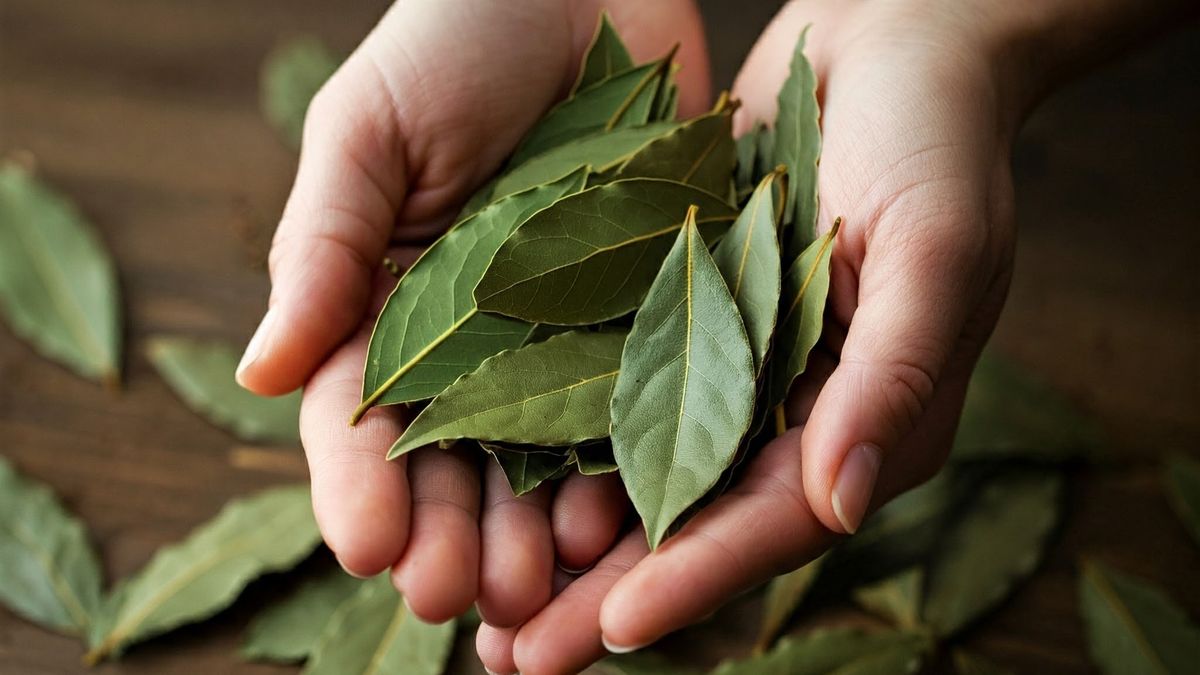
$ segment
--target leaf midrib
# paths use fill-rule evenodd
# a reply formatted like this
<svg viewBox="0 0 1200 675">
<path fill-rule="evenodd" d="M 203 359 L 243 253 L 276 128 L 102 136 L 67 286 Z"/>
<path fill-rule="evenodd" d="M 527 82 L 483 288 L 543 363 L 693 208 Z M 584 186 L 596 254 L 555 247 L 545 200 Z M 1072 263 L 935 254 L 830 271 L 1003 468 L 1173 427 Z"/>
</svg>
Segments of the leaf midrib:
<svg viewBox="0 0 1200 675">
<path fill-rule="evenodd" d="M 1161 675 L 1169 675 L 1170 671 L 1159 655 L 1119 594 L 1099 568 L 1089 564 L 1084 573 L 1092 583 L 1099 597 L 1104 600 L 1118 620 L 1127 627 L 1136 643 Z"/>
<path fill-rule="evenodd" d="M 394 640 L 409 613 L 403 601 L 396 599 L 397 607 L 387 628 L 382 635 L 374 653 L 368 663 L 363 675 L 374 675 L 380 671 L 383 661 L 389 649 L 388 645 Z"/>
</svg>

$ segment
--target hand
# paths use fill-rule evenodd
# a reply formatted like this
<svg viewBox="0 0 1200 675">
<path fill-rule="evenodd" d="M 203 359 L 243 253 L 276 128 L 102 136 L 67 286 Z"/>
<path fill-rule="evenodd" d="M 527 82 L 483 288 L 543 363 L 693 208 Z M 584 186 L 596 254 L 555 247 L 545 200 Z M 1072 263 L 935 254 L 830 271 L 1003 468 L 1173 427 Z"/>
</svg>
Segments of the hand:
<svg viewBox="0 0 1200 675">
<path fill-rule="evenodd" d="M 407 0 L 397 3 L 313 100 L 307 117 L 299 169 L 270 253 L 272 288 L 268 309 L 238 369 L 238 381 L 256 393 L 273 396 L 306 385 L 299 425 L 311 472 L 314 510 L 324 538 L 348 572 L 364 577 L 392 568 L 393 579 L 416 614 L 427 621 L 443 621 L 466 610 L 476 600 L 508 609 L 485 612 L 500 623 L 523 621 L 549 599 L 552 563 L 503 580 L 497 571 L 528 549 L 553 552 L 546 494 L 520 500 L 491 499 L 495 480 L 487 481 L 493 515 L 484 515 L 485 571 L 480 576 L 480 472 L 477 454 L 429 449 L 391 463 L 383 455 L 403 430 L 404 413 L 396 407 L 374 410 L 353 430 L 346 423 L 360 398 L 363 360 L 373 319 L 394 282 L 380 267 L 391 246 L 426 241 L 444 228 L 474 188 L 491 176 L 530 126 L 569 89 L 602 5 L 606 5 L 639 61 L 661 57 L 676 42 L 682 42 L 681 109 L 691 116 L 708 107 L 707 66 L 699 20 L 690 0 L 644 3 L 633 0 L 529 0 L 522 2 Z M 579 559 L 597 556 L 588 529 L 574 528 L 578 540 L 560 539 L 560 555 Z M 565 512 L 576 512 L 570 494 L 592 503 L 589 481 L 574 479 L 558 500 Z M 510 540 L 500 534 L 506 523 L 519 531 Z M 602 514 L 586 519 L 588 523 L 606 523 Z"/>
<path fill-rule="evenodd" d="M 739 76 L 734 94 L 744 102 L 737 124 L 743 132 L 757 119 L 771 119 L 798 32 L 811 23 L 808 52 L 821 82 L 824 143 L 820 175 L 821 229 L 827 231 L 836 215 L 845 218 L 832 261 L 832 284 L 825 339 L 790 397 L 788 419 L 797 426 L 773 441 L 752 461 L 743 479 L 649 556 L 640 530 L 628 535 L 593 571 L 581 577 L 518 631 L 481 627 L 478 643 L 485 665 L 494 672 L 571 673 L 604 654 L 601 639 L 613 651 L 629 651 L 705 617 L 738 593 L 813 559 L 844 533 L 853 532 L 870 510 L 936 474 L 948 453 L 971 370 L 999 315 L 1010 277 L 1015 233 L 1009 151 L 1021 111 L 993 58 L 996 46 L 976 17 L 959 12 L 926 12 L 887 2 L 851 3 L 814 0 L 788 4 L 757 43 Z"/>
</svg>

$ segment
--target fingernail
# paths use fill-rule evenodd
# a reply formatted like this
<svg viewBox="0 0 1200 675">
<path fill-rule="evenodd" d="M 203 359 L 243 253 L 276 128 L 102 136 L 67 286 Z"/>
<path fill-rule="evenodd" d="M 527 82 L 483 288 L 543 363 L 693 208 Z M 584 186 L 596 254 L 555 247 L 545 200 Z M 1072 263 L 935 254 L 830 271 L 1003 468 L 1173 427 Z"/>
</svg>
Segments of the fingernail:
<svg viewBox="0 0 1200 675">
<path fill-rule="evenodd" d="M 335 555 L 335 558 L 340 566 L 346 574 L 357 579 L 364 580 L 370 577 L 368 577 L 357 574 L 349 569 L 342 561 L 340 558 Z"/>
<path fill-rule="evenodd" d="M 241 385 L 246 370 L 259 358 L 275 317 L 276 308 L 269 308 L 248 344 L 236 370 L 236 379 Z"/>
<path fill-rule="evenodd" d="M 609 641 L 606 636 L 602 635 L 601 637 L 603 645 L 607 651 L 613 654 L 625 654 L 633 652 L 645 647 L 649 643 L 640 645 L 624 646 L 615 644 Z"/>
<path fill-rule="evenodd" d="M 485 667 L 485 672 L 489 675 L 519 675 L 515 671 L 511 673 L 502 673 L 495 671 L 493 671 Z"/>
<path fill-rule="evenodd" d="M 837 518 L 847 533 L 853 533 L 858 529 L 869 505 L 878 474 L 882 458 L 880 449 L 872 444 L 861 443 L 852 447 L 845 457 L 834 484 L 832 496 L 832 507 Z"/>
</svg>

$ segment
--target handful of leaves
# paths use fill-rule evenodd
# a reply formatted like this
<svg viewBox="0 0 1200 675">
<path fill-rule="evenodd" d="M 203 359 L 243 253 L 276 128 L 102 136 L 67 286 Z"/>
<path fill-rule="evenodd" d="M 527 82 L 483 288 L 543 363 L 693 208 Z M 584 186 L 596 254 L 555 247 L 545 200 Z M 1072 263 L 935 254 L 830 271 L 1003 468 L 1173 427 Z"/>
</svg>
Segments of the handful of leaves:
<svg viewBox="0 0 1200 675">
<path fill-rule="evenodd" d="M 798 42 L 790 76 L 780 94 L 781 122 L 773 132 L 761 127 L 735 144 L 730 120 L 737 104 L 723 94 L 710 112 L 684 122 L 674 122 L 677 97 L 671 58 L 636 66 L 606 18 L 601 22 L 570 97 L 552 109 L 525 137 L 501 174 L 471 199 L 460 219 L 402 276 L 377 321 L 366 361 L 362 403 L 352 421 L 376 405 L 430 401 L 390 449 L 390 459 L 427 445 L 470 439 L 495 456 L 518 494 L 574 469 L 591 474 L 618 469 L 655 547 L 684 512 L 716 487 L 738 458 L 751 451 L 769 413 L 781 405 L 820 335 L 836 227 L 817 240 L 816 170 L 820 143 L 814 76 Z"/>
</svg>

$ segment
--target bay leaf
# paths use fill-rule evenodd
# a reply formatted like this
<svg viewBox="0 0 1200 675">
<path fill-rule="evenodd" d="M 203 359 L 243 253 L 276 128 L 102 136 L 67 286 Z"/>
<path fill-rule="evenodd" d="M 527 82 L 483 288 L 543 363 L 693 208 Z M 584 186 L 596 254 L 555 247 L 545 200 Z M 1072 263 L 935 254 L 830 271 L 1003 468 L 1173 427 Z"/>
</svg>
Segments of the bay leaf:
<svg viewBox="0 0 1200 675">
<path fill-rule="evenodd" d="M 830 264 L 834 243 L 840 224 L 835 221 L 833 228 L 823 237 L 809 245 L 787 270 L 783 277 L 782 304 L 773 346 L 774 352 L 766 386 L 768 404 L 772 408 L 784 403 L 794 380 L 805 372 L 808 355 L 819 340 L 823 327 L 824 310 L 829 289 Z"/>
<path fill-rule="evenodd" d="M 764 602 L 763 617 L 756 644 L 756 651 L 761 652 L 767 651 L 783 631 L 788 621 L 803 601 L 818 575 L 824 557 L 822 556 L 791 572 L 775 577 L 768 585 Z"/>
<path fill-rule="evenodd" d="M 956 675 L 1012 675 L 1010 671 L 980 656 L 958 648 L 953 654 L 954 666 Z"/>
<path fill-rule="evenodd" d="M 364 582 L 347 574 L 340 569 L 332 569 L 319 577 L 309 580 L 284 599 L 258 612 L 249 626 L 240 654 L 245 659 L 284 662 L 298 662 L 308 658 L 332 615 L 357 592 Z"/>
<path fill-rule="evenodd" d="M 665 655 L 657 652 L 643 650 L 633 653 L 610 656 L 602 660 L 595 665 L 593 670 L 604 675 L 699 675 L 699 671 L 692 667 L 676 663 Z"/>
<path fill-rule="evenodd" d="M 750 423 L 754 399 L 753 364 L 746 333 L 736 307 L 697 227 L 697 207 L 692 206 L 676 239 L 633 322 L 624 350 L 612 398 L 612 439 L 614 454 L 628 493 L 642 519 L 651 549 L 658 546 L 675 520 L 715 485 L 724 470 L 729 466 Z"/>
<path fill-rule="evenodd" d="M 1176 455 L 1168 458 L 1166 466 L 1164 479 L 1171 504 L 1178 516 L 1196 542 L 1200 545 L 1200 461 L 1183 455 Z"/>
<path fill-rule="evenodd" d="M 341 61 L 318 39 L 311 36 L 304 36 L 279 44 L 266 57 L 260 72 L 260 103 L 264 116 L 289 145 L 295 148 L 300 148 L 305 116 L 311 99 L 337 69 Z"/>
<path fill-rule="evenodd" d="M 877 615 L 892 622 L 895 626 L 905 629 L 916 629 L 921 623 L 921 612 L 924 588 L 924 573 L 920 567 L 913 567 L 881 581 L 855 589 L 853 598 L 860 606 Z"/>
<path fill-rule="evenodd" d="M 4 458 L 0 457 L 0 601 L 19 615 L 53 630 L 74 635 L 86 635 L 101 606 L 101 571 L 94 551 L 90 545 L 83 524 L 64 509 L 49 488 L 18 474 Z"/>
<path fill-rule="evenodd" d="M 577 446 L 572 450 L 572 459 L 579 472 L 586 476 L 592 476 L 615 472 L 618 468 L 613 453 L 611 443 L 605 442 L 601 443 L 584 443 Z"/>
<path fill-rule="evenodd" d="M 720 198 L 693 187 L 662 179 L 643 178 L 622 180 L 594 187 L 562 199 L 529 218 L 501 245 L 473 293 L 479 309 L 529 321 L 563 325 L 587 325 L 621 317 L 637 307 L 648 290 L 682 224 L 688 205 L 699 205 L 702 216 L 697 222 L 706 237 L 716 237 L 734 218 L 737 213 Z"/>
<path fill-rule="evenodd" d="M 790 224 L 790 232 L 784 249 L 787 260 L 791 260 L 815 239 L 818 212 L 817 175 L 821 146 L 820 113 L 817 97 L 817 77 L 804 52 L 808 26 L 801 33 L 795 46 L 788 76 L 778 95 L 778 112 L 774 129 L 773 161 L 787 165 L 788 171 L 788 192 L 783 221 Z"/>
<path fill-rule="evenodd" d="M 928 568 L 926 596 L 923 610 L 924 622 L 940 636 L 953 635 L 1010 595 L 1018 583 L 1030 575 L 1040 560 L 1050 534 L 1059 521 L 1062 480 L 1058 473 L 1038 472 L 1003 476 L 987 482 L 980 492 L 946 534 L 944 543 Z"/>
<path fill-rule="evenodd" d="M 266 490 L 253 496 L 232 501 L 212 520 L 200 526 L 181 542 L 160 549 L 142 570 L 122 583 L 112 597 L 108 614 L 92 633 L 91 649 L 86 658 L 89 663 L 95 663 L 107 657 L 120 655 L 127 646 L 185 624 L 209 617 L 228 606 L 248 583 L 263 574 L 291 568 L 310 554 L 321 540 L 312 512 L 308 486 L 289 486 Z"/>
<path fill-rule="evenodd" d="M 756 374 L 760 373 L 767 356 L 776 322 L 781 294 L 781 264 L 776 221 L 775 197 L 777 174 L 771 173 L 759 184 L 750 200 L 730 229 L 713 250 L 713 257 L 727 284 L 744 323 L 750 343 Z"/>
<path fill-rule="evenodd" d="M 712 671 L 714 675 L 893 675 L 918 672 L 925 654 L 931 647 L 928 638 L 919 634 L 891 631 L 867 633 L 851 629 L 819 629 L 802 636 L 782 639 L 770 652 L 745 659 L 725 662 Z"/>
<path fill-rule="evenodd" d="M 535 212 L 582 188 L 587 173 L 584 168 L 548 185 L 532 188 L 492 203 L 436 241 L 404 274 L 388 299 L 377 320 L 368 349 L 363 383 L 363 402 L 352 418 L 355 422 L 372 406 L 415 401 L 435 397 L 462 375 L 475 369 L 483 360 L 503 350 L 521 346 L 534 328 L 529 324 L 479 312 L 471 293 L 498 248 L 512 230 Z"/>
<path fill-rule="evenodd" d="M 1144 580 L 1118 572 L 1100 563 L 1085 559 L 1079 581 L 1080 606 L 1087 632 L 1089 648 L 1094 663 L 1107 675 L 1181 675 L 1195 672 L 1200 659 L 1200 627 L 1160 589 Z"/>
<path fill-rule="evenodd" d="M 298 391 L 285 396 L 271 398 L 256 396 L 239 386 L 233 377 L 241 355 L 239 349 L 224 342 L 183 337 L 156 336 L 149 339 L 146 350 L 147 356 L 160 375 L 189 407 L 216 425 L 231 432 L 240 439 L 249 442 L 270 442 L 290 444 L 299 442 L 298 421 L 301 395 Z"/>
<path fill-rule="evenodd" d="M 716 195 L 728 193 L 736 159 L 735 148 L 732 136 L 732 114 L 736 107 L 730 101 L 727 94 L 722 95 L 712 111 L 691 120 L 651 140 L 628 157 L 617 169 L 613 178 L 617 180 L 628 178 L 662 178 L 693 186 Z"/>
<path fill-rule="evenodd" d="M 571 465 L 573 457 L 566 451 L 550 451 L 527 448 L 516 449 L 502 444 L 483 442 L 479 445 L 492 456 L 501 468 L 514 495 L 521 496 L 533 491 L 543 483 L 562 475 Z"/>
<path fill-rule="evenodd" d="M 114 386 L 119 382 L 121 345 L 120 302 L 114 266 L 99 236 L 79 211 L 66 197 L 37 179 L 30 171 L 13 163 L 0 163 L 0 311 L 15 334 L 29 342 L 38 352 L 85 377 Z"/>
<path fill-rule="evenodd" d="M 743 193 L 748 196 L 755 188 L 757 184 L 756 173 L 759 135 L 766 128 L 764 122 L 758 121 L 750 131 L 735 139 L 735 153 L 736 159 L 735 180 L 739 193 Z"/>
<path fill-rule="evenodd" d="M 596 30 L 582 61 L 576 81 L 572 89 L 573 94 L 603 81 L 616 74 L 633 68 L 634 64 L 628 50 L 612 24 L 608 12 L 602 9 Z"/>
<path fill-rule="evenodd" d="M 606 437 L 609 431 L 609 403 L 620 362 L 625 333 L 572 331 L 514 350 L 502 352 L 486 360 L 472 373 L 463 376 L 437 396 L 408 426 L 388 454 L 390 460 L 432 442 L 465 438 L 481 440 L 552 446 L 566 446 L 592 439 Z"/>
<path fill-rule="evenodd" d="M 389 575 L 385 573 L 362 583 L 356 594 L 336 611 L 327 624 L 304 671 L 305 675 L 441 675 L 447 663 L 455 638 L 455 621 L 434 625 L 424 623 L 411 613 L 391 583 Z"/>
</svg>

